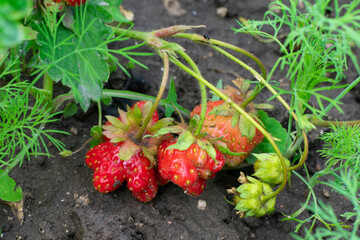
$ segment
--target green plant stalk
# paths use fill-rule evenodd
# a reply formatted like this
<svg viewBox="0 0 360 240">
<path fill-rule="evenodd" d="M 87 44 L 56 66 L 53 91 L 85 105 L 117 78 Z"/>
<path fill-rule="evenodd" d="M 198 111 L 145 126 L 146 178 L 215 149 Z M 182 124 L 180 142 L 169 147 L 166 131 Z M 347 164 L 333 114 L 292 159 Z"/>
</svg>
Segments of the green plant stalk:
<svg viewBox="0 0 360 240">
<path fill-rule="evenodd" d="M 204 37 L 201 36 L 197 34 L 183 33 L 177 33 L 177 34 L 173 36 L 176 37 L 185 38 L 193 41 L 199 43 L 203 43 L 204 45 L 208 45 L 212 46 L 215 45 L 224 47 L 233 50 L 242 54 L 248 57 L 254 61 L 260 68 L 261 69 L 263 78 L 266 79 L 267 75 L 266 70 L 263 64 L 256 56 L 249 52 L 237 46 L 218 40 L 214 39 L 204 40 Z"/>
<path fill-rule="evenodd" d="M 263 64 L 256 56 L 245 50 L 237 46 L 221 41 L 214 39 L 204 40 L 204 37 L 201 36 L 196 34 L 183 33 L 179 33 L 173 36 L 178 37 L 180 37 L 192 40 L 192 41 L 213 47 L 213 49 L 215 45 L 227 48 L 240 53 L 248 57 L 254 61 L 260 68 L 261 69 L 263 78 L 266 79 L 267 75 L 266 70 Z M 257 85 L 254 90 L 253 94 L 250 97 L 246 99 L 242 105 L 243 107 L 247 106 L 250 102 L 256 98 L 256 97 L 260 92 L 261 88 Z"/>
<path fill-rule="evenodd" d="M 201 82 L 199 80 L 199 84 L 201 95 L 201 107 L 200 120 L 198 123 L 194 134 L 195 136 L 201 133 L 202 128 L 205 120 L 206 111 L 207 107 L 207 96 L 206 89 L 205 85 Z M 185 52 L 181 51 L 177 51 L 177 53 L 185 59 L 193 69 L 195 73 L 202 77 L 200 71 L 197 66 L 194 62 Z"/>
<path fill-rule="evenodd" d="M 247 70 L 251 72 L 256 79 L 271 91 L 284 106 L 290 113 L 293 118 L 294 118 L 297 123 L 298 119 L 296 115 L 292 110 L 291 108 L 281 96 L 277 94 L 277 92 L 266 82 L 264 78 L 261 77 L 259 73 L 258 73 L 253 69 L 249 66 L 237 58 L 230 54 L 226 51 L 216 46 L 212 46 L 213 48 L 229 58 L 234 61 Z M 292 167 L 291 168 L 295 169 L 301 166 L 305 161 L 307 157 L 308 151 L 308 140 L 306 135 L 306 131 L 302 129 L 301 131 L 303 140 L 305 145 L 304 147 L 304 151 L 302 155 L 301 159 L 297 165 Z M 282 166 L 284 170 L 285 172 L 287 168 L 285 162 L 282 162 Z M 288 179 L 284 179 L 285 183 Z"/>
<path fill-rule="evenodd" d="M 172 56 L 170 56 L 170 61 L 177 65 L 180 68 L 194 77 L 201 82 L 227 103 L 231 105 L 234 109 L 244 116 L 263 134 L 268 140 L 273 147 L 276 153 L 279 157 L 283 166 L 283 170 L 284 180 L 281 184 L 278 189 L 271 194 L 266 196 L 265 195 L 261 202 L 265 202 L 270 199 L 277 196 L 284 188 L 286 186 L 287 178 L 287 170 L 284 159 L 282 155 L 280 150 L 274 141 L 273 137 L 256 121 L 242 108 L 232 101 L 228 96 L 223 93 L 213 85 L 193 71 L 180 62 L 179 60 Z"/>
<path fill-rule="evenodd" d="M 135 93 L 131 91 L 123 90 L 103 89 L 102 94 L 103 97 L 114 97 L 131 99 L 136 100 L 155 101 L 155 97 L 143 94 L 137 93 Z M 53 112 L 57 111 L 62 105 L 65 101 L 74 100 L 74 95 L 70 92 L 57 96 L 54 100 L 54 105 L 52 111 Z M 185 108 L 179 107 L 178 108 L 179 111 L 182 115 L 189 116 L 189 112 Z M 168 106 L 173 106 L 169 104 L 160 100 L 160 105 L 164 106 Z"/>
<path fill-rule="evenodd" d="M 336 101 L 340 101 L 340 99 L 344 97 L 348 92 L 360 82 L 360 77 L 357 77 L 354 81 L 343 90 L 334 100 Z M 323 113 L 323 117 L 334 105 L 330 103 L 324 110 Z"/>
<path fill-rule="evenodd" d="M 143 134 L 153 115 L 156 110 L 157 106 L 158 106 L 161 99 L 165 90 L 167 81 L 169 77 L 169 58 L 167 53 L 165 52 L 160 52 L 160 54 L 162 58 L 164 63 L 164 67 L 162 81 L 157 95 L 153 105 L 146 117 L 142 125 L 137 134 L 136 139 L 140 140 L 143 136 Z"/>
<path fill-rule="evenodd" d="M 101 127 L 102 125 L 102 113 L 101 100 L 97 102 L 98 110 L 98 126 Z"/>
</svg>

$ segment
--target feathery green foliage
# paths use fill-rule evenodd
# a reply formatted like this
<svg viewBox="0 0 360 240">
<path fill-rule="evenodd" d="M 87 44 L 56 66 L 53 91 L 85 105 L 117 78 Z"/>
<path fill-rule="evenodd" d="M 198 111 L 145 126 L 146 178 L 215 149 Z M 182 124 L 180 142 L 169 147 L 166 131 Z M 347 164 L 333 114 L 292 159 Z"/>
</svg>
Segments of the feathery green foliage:
<svg viewBox="0 0 360 240">
<path fill-rule="evenodd" d="M 340 110 L 339 102 L 325 96 L 322 92 L 342 87 L 337 85 L 344 77 L 343 71 L 348 68 L 347 59 L 351 59 L 357 70 L 360 74 L 360 67 L 352 48 L 353 46 L 360 47 L 360 12 L 358 9 L 360 2 L 359 0 L 352 1 L 348 4 L 340 5 L 338 1 L 334 1 L 324 0 L 312 2 L 303 0 L 304 9 L 301 9 L 298 5 L 300 1 L 292 0 L 287 5 L 281 0 L 276 0 L 269 5 L 270 9 L 266 12 L 263 20 L 252 20 L 239 22 L 241 27 L 233 30 L 237 33 L 249 33 L 255 36 L 258 40 L 266 42 L 274 41 L 279 44 L 282 55 L 273 67 L 269 75 L 270 80 L 275 71 L 282 70 L 286 70 L 286 77 L 291 81 L 290 92 L 273 86 L 282 94 L 292 94 L 292 103 L 291 107 L 295 110 L 298 116 L 301 119 L 300 124 L 304 121 L 302 115 L 307 108 L 316 116 L 321 118 L 324 114 L 324 101 L 328 102 Z M 308 103 L 311 97 L 315 98 L 319 107 L 317 108 Z M 272 29 L 270 34 L 262 29 Z M 287 34 L 283 34 L 280 30 L 284 30 Z"/>
</svg>

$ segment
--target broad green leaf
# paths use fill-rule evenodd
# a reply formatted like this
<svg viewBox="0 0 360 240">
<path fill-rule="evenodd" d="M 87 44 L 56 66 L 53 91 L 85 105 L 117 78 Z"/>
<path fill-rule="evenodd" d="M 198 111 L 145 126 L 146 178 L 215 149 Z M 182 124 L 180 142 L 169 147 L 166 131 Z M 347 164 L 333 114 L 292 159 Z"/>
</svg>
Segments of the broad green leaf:
<svg viewBox="0 0 360 240">
<path fill-rule="evenodd" d="M 5 171 L 0 169 L 0 199 L 1 199 L 5 201 L 14 201 L 12 202 L 20 201 L 22 198 L 22 190 L 20 186 L 17 186 L 16 188 L 16 182 L 10 177 L 5 173 L 4 174 Z"/>
<path fill-rule="evenodd" d="M 79 12 L 74 13 L 74 18 L 78 17 L 84 20 L 74 21 L 73 29 L 76 33 L 60 24 L 55 25 L 53 30 L 49 29 L 46 25 L 38 25 L 38 42 L 40 45 L 40 56 L 42 64 L 48 69 L 48 73 L 50 78 L 55 81 L 62 81 L 63 84 L 70 87 L 74 95 L 75 99 L 80 105 L 85 112 L 88 108 L 91 100 L 100 101 L 103 83 L 108 80 L 109 74 L 109 69 L 106 61 L 107 47 L 104 41 L 110 34 L 108 27 L 98 18 L 98 14 L 93 6 L 88 6 L 87 11 L 80 12 L 79 8 L 74 8 Z"/>
<path fill-rule="evenodd" d="M 282 153 L 286 151 L 287 147 L 286 143 L 287 137 L 287 130 L 283 128 L 279 121 L 278 121 L 274 118 L 269 117 L 267 113 L 263 111 L 258 111 L 258 114 L 265 127 L 265 130 L 269 132 L 273 137 L 280 140 L 281 141 L 275 141 L 275 142 Z M 253 153 L 274 153 L 275 151 L 269 141 L 265 138 L 259 145 L 254 148 Z M 246 160 L 248 163 L 253 164 L 256 160 L 251 154 Z"/>
</svg>

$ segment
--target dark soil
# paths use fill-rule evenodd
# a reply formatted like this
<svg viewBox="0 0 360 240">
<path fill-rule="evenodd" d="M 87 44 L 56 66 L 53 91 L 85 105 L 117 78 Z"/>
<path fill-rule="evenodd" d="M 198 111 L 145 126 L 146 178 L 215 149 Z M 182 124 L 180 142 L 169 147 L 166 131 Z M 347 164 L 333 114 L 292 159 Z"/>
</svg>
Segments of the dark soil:
<svg viewBox="0 0 360 240">
<path fill-rule="evenodd" d="M 215 179 L 210 180 L 203 194 L 198 197 L 186 196 L 181 189 L 172 183 L 160 188 L 157 197 L 152 201 L 146 204 L 136 201 L 125 186 L 109 194 L 102 194 L 95 191 L 92 185 L 92 170 L 87 167 L 84 160 L 88 147 L 71 157 L 63 158 L 58 155 L 55 147 L 50 147 L 51 153 L 55 156 L 50 158 L 39 157 L 23 164 L 21 168 L 14 169 L 11 174 L 24 191 L 24 217 L 22 225 L 8 206 L 0 202 L 0 228 L 2 232 L 0 239 L 165 239 L 202 239 L 206 240 L 219 239 L 291 239 L 290 232 L 293 232 L 297 222 L 281 221 L 285 216 L 295 212 L 307 198 L 307 186 L 293 175 L 291 179 L 291 187 L 287 187 L 277 198 L 275 213 L 265 217 L 240 219 L 231 205 L 225 201 L 225 197 L 229 198 L 225 189 L 238 186 L 239 170 L 225 171 L 219 173 Z M 193 32 L 237 45 L 255 54 L 269 71 L 280 54 L 277 45 L 261 43 L 246 35 L 235 34 L 230 28 L 237 27 L 236 19 L 241 16 L 245 18 L 261 19 L 267 8 L 267 1 L 259 0 L 185 0 L 179 1 L 184 12 L 182 16 L 172 16 L 165 8 L 162 0 L 143 0 L 129 1 L 122 3 L 125 8 L 135 13 L 135 30 L 149 31 L 177 24 L 192 25 L 206 24 L 207 28 L 195 29 Z M 199 66 L 206 79 L 215 84 L 220 79 L 229 84 L 234 77 L 231 73 L 222 73 L 218 71 L 236 72 L 242 76 L 253 79 L 249 73 L 206 46 L 193 44 L 189 41 L 179 41 Z M 97 124 L 97 112 L 90 110 L 87 114 L 70 119 L 63 119 L 58 123 L 47 127 L 68 131 L 73 127 L 78 133 L 60 137 L 69 150 L 77 150 L 89 137 L 90 128 Z M 200 102 L 196 80 L 172 65 L 171 74 L 175 81 L 179 103 L 190 109 Z M 150 70 L 136 68 L 135 72 L 149 81 L 150 88 L 145 93 L 155 95 L 161 80 L 162 60 L 157 56 L 140 59 Z M 320 158 L 316 151 L 321 148 L 321 142 L 317 138 L 323 129 L 317 129 L 309 134 L 311 147 L 307 162 L 310 174 L 323 166 L 325 159 Z M 349 202 L 332 192 L 327 196 L 324 186 L 319 186 L 314 189 L 318 198 L 333 206 L 337 214 L 350 210 Z M 359 113 L 352 110 L 360 108 L 355 99 L 356 91 L 354 95 L 349 94 L 344 100 L 343 110 L 347 115 L 341 115 L 335 111 L 331 112 L 332 117 L 347 120 L 359 118 Z M 283 123 L 286 128 L 287 113 L 277 102 L 272 101 L 277 110 L 268 113 Z M 217 7 L 225 7 L 229 10 L 226 18 L 220 18 L 216 13 Z M 286 88 L 288 83 L 284 78 L 284 73 L 276 73 L 274 77 Z M 205 210 L 198 210 L 199 199 L 207 203 Z M 270 95 L 265 91 L 256 101 L 264 100 Z M 353 80 L 356 74 L 348 71 L 349 80 Z M 248 58 L 239 57 L 256 68 Z M 300 219 L 311 216 L 306 210 Z M 245 169 L 246 173 L 251 173 L 251 169 Z M 300 174 L 304 175 L 304 170 L 299 170 Z M 304 235 L 303 228 L 299 234 Z"/>
</svg>

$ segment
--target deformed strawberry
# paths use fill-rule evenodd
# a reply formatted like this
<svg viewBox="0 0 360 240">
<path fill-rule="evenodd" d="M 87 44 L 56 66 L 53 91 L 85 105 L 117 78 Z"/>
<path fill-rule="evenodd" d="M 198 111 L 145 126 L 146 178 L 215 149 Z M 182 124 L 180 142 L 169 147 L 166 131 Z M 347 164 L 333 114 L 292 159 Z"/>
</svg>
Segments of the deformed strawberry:
<svg viewBox="0 0 360 240">
<path fill-rule="evenodd" d="M 226 164 L 229 166 L 236 166 L 246 159 L 248 155 L 253 149 L 257 145 L 262 141 L 264 137 L 262 133 L 248 120 L 237 112 L 227 103 L 222 100 L 217 101 L 211 101 L 207 103 L 207 107 L 204 124 L 202 130 L 204 132 L 215 138 L 219 138 L 226 143 L 227 148 L 232 152 L 238 155 L 225 154 Z M 236 94 L 236 89 L 228 86 L 224 91 L 238 104 L 242 103 L 244 95 L 240 93 Z M 201 105 L 193 109 L 190 116 L 200 115 Z M 256 113 L 254 105 L 249 103 L 251 110 L 250 114 L 254 116 L 255 120 Z"/>
<path fill-rule="evenodd" d="M 113 159 L 117 157 L 121 143 L 116 143 L 116 144 L 108 142 L 106 142 L 98 145 L 94 147 L 88 151 L 85 157 L 85 161 L 89 168 L 95 170 L 102 162 L 106 162 Z"/>
<path fill-rule="evenodd" d="M 126 170 L 127 182 L 127 186 L 130 191 L 135 192 L 140 192 L 144 190 L 148 187 L 148 185 L 153 183 L 154 182 L 156 183 L 154 168 L 151 167 L 151 163 L 149 159 L 144 156 L 141 152 L 138 153 L 133 155 L 129 160 L 125 161 L 124 162 L 124 166 Z"/>
<path fill-rule="evenodd" d="M 184 188 L 184 192 L 188 195 L 194 196 L 198 196 L 202 193 L 206 186 L 206 180 L 200 177 L 199 177 L 195 183 L 190 187 L 186 188 Z"/>
</svg>

